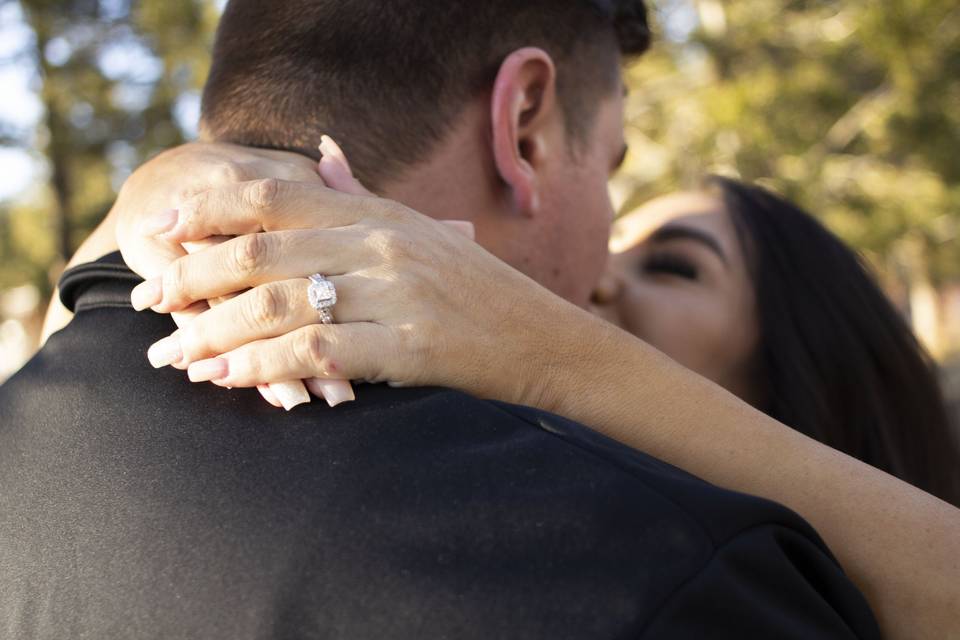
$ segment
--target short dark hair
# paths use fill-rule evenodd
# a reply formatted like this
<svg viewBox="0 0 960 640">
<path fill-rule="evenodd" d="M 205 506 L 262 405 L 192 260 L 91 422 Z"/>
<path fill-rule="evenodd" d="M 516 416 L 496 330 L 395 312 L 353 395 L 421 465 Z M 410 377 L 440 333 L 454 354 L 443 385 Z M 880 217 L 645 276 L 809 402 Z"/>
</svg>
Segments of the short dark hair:
<svg viewBox="0 0 960 640">
<path fill-rule="evenodd" d="M 707 185 L 718 190 L 732 219 L 747 258 L 755 293 L 760 332 L 755 377 L 760 393 L 759 408 L 790 427 L 891 474 L 960 507 L 960 453 L 952 432 L 934 362 L 920 345 L 905 320 L 884 294 L 857 255 L 806 211 L 764 189 L 725 178 L 711 177 Z"/>
<path fill-rule="evenodd" d="M 230 0 L 217 31 L 211 70 L 203 95 L 202 126 L 205 135 L 215 140 L 294 151 L 316 157 L 320 134 L 329 134 L 343 145 L 359 177 L 371 187 L 423 158 L 445 134 L 468 100 L 490 89 L 501 63 L 510 52 L 525 46 L 540 46 L 552 56 L 558 68 L 558 95 L 570 135 L 587 136 L 599 93 L 614 84 L 619 91 L 619 78 L 602 72 L 602 62 L 614 69 L 619 55 L 640 55 L 651 43 L 644 0 Z"/>
</svg>

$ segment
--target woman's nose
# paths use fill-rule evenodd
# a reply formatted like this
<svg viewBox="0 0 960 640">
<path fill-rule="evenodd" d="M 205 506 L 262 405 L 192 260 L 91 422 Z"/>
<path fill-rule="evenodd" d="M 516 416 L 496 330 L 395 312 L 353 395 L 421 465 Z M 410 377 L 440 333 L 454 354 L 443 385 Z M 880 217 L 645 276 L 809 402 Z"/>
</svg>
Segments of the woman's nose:
<svg viewBox="0 0 960 640">
<path fill-rule="evenodd" d="M 595 287 L 592 298 L 593 303 L 599 305 L 608 305 L 614 302 L 619 296 L 623 285 L 622 278 L 617 274 L 608 268 Z"/>
</svg>

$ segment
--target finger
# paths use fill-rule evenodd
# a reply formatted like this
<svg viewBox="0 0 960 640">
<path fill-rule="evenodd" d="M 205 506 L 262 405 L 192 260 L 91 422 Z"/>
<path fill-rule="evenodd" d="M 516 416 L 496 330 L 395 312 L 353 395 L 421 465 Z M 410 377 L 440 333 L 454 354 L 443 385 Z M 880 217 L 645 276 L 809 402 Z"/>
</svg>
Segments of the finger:
<svg viewBox="0 0 960 640">
<path fill-rule="evenodd" d="M 262 231 L 338 227 L 353 224 L 367 216 L 379 213 L 387 215 L 398 207 L 389 201 L 347 194 L 332 190 L 319 183 L 295 182 L 269 178 L 230 185 L 200 193 L 179 205 L 176 225 L 161 237 L 166 240 L 182 243 L 215 235 L 240 235 Z"/>
<path fill-rule="evenodd" d="M 320 174 L 326 184 L 331 188 L 344 193 L 356 195 L 366 195 L 365 190 L 362 186 L 343 165 L 336 160 L 327 156 L 323 156 L 318 164 Z"/>
<path fill-rule="evenodd" d="M 365 251 L 365 235 L 361 229 L 342 229 L 338 230 L 309 230 L 294 232 L 288 231 L 252 234 L 235 238 L 209 249 L 178 259 L 165 270 L 159 282 L 144 283 L 144 287 L 160 288 L 161 300 L 153 305 L 154 310 L 163 313 L 178 310 L 196 301 L 212 299 L 273 281 L 305 277 L 313 273 L 337 275 L 343 272 L 342 265 L 350 263 L 355 271 L 362 267 L 361 258 Z"/>
<path fill-rule="evenodd" d="M 206 143 L 208 147 L 223 148 L 222 152 L 232 161 L 239 165 L 249 177 L 244 179 L 260 177 L 275 177 L 280 179 L 296 181 L 318 181 L 318 176 L 316 168 L 312 160 L 301 154 L 291 152 L 241 146 L 222 143 Z"/>
<path fill-rule="evenodd" d="M 281 407 L 288 411 L 301 404 L 310 403 L 310 397 L 304 384 L 300 381 L 279 382 L 272 385 L 259 385 L 258 389 L 263 397 L 270 403 L 277 407 Z M 225 236 L 216 236 L 203 240 L 184 243 L 184 247 L 190 255 L 223 243 L 231 238 Z M 208 300 L 209 309 L 215 307 L 235 298 L 238 294 L 229 294 Z M 182 360 L 178 364 L 179 368 L 186 368 L 186 364 Z"/>
<path fill-rule="evenodd" d="M 189 255 L 191 255 L 226 242 L 232 238 L 228 236 L 214 236 L 208 239 L 184 243 L 183 246 Z M 226 294 L 213 298 L 207 299 L 209 309 L 236 296 L 244 291 L 237 291 L 235 292 Z M 162 286 L 161 288 L 161 301 L 162 299 Z"/>
<path fill-rule="evenodd" d="M 122 214 L 121 208 L 115 230 L 115 237 L 125 262 L 134 272 L 147 279 L 160 275 L 165 267 L 184 254 L 184 250 L 177 243 L 166 240 L 144 232 L 145 227 L 148 231 L 150 226 L 141 222 L 137 222 Z M 168 223 L 174 212 L 168 209 L 157 214 L 152 218 L 160 218 Z"/>
<path fill-rule="evenodd" d="M 152 259 L 159 265 L 162 259 L 163 267 L 160 274 L 173 262 L 183 256 L 185 252 L 189 254 L 195 253 L 203 249 L 218 245 L 229 239 L 221 236 L 184 244 L 180 246 L 168 246 L 165 242 L 152 240 L 148 238 L 140 238 L 151 243 L 156 242 L 157 247 L 150 249 Z M 135 310 L 140 311 L 157 305 L 163 300 L 162 281 L 160 275 L 149 278 L 135 287 L 131 292 L 131 303 Z M 184 321 L 187 321 L 197 314 L 190 312 L 186 312 L 178 316 Z M 182 326 L 180 320 L 175 316 L 178 326 Z M 167 257 L 163 258 L 161 252 L 168 253 Z M 206 310 L 204 306 L 200 311 Z"/>
<path fill-rule="evenodd" d="M 192 241 L 181 244 L 188 254 L 193 254 L 212 247 L 217 246 L 232 239 L 233 236 L 213 236 L 200 240 Z"/>
<path fill-rule="evenodd" d="M 336 190 L 356 195 L 373 195 L 355 177 L 343 151 L 335 141 L 328 136 L 322 136 L 319 148 L 322 155 L 319 165 L 319 171 L 320 175 L 329 187 Z"/>
<path fill-rule="evenodd" d="M 305 280 L 288 280 L 257 287 L 211 308 L 174 334 L 158 342 L 148 350 L 148 355 L 154 352 L 174 354 L 180 353 L 181 358 L 175 362 L 164 363 L 161 359 L 151 360 L 155 367 L 173 364 L 184 366 L 192 362 L 232 350 L 248 342 L 275 337 L 318 321 L 317 312 L 309 305 L 306 294 L 309 283 Z"/>
<path fill-rule="evenodd" d="M 164 358 L 149 358 L 155 367 L 172 365 L 182 368 L 195 361 L 232 350 L 246 343 L 275 337 L 318 322 L 320 314 L 310 305 L 308 293 L 310 282 L 305 279 L 294 279 L 259 286 L 214 307 L 196 317 L 192 322 L 170 336 L 159 341 L 148 350 L 148 358 L 155 352 L 165 354 Z M 369 319 L 369 300 L 383 300 L 388 283 L 365 278 L 348 276 L 330 278 L 339 292 L 338 301 L 332 312 L 340 323 L 361 322 Z M 180 355 L 176 360 L 170 360 L 175 355 Z"/>
<path fill-rule="evenodd" d="M 187 372 L 193 382 L 212 381 L 220 386 L 237 387 L 252 387 L 270 380 L 315 378 L 332 379 L 363 379 L 379 381 L 384 379 L 384 365 L 395 351 L 396 341 L 388 328 L 372 323 L 355 323 L 343 325 L 311 325 L 275 338 L 251 343 L 218 357 L 192 363 Z"/>
<path fill-rule="evenodd" d="M 171 316 L 177 326 L 181 328 L 188 326 L 198 317 L 208 310 L 210 306 L 208 302 L 201 300 L 180 311 L 172 313 Z"/>
</svg>

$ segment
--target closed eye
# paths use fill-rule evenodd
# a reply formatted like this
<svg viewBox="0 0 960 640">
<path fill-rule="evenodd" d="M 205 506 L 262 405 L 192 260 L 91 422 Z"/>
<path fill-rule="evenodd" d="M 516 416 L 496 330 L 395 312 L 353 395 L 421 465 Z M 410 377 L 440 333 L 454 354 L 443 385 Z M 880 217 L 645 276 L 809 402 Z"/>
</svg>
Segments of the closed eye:
<svg viewBox="0 0 960 640">
<path fill-rule="evenodd" d="M 665 275 L 674 276 L 690 280 L 697 280 L 699 276 L 698 270 L 694 264 L 687 260 L 679 256 L 664 253 L 662 254 L 653 254 L 640 263 L 640 269 L 642 274 L 655 275 Z"/>
</svg>

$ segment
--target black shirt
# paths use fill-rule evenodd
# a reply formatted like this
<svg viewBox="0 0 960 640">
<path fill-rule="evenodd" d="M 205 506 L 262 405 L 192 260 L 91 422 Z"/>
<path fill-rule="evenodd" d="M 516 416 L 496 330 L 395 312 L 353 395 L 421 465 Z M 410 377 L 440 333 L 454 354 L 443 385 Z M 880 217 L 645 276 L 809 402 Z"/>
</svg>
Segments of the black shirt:
<svg viewBox="0 0 960 640">
<path fill-rule="evenodd" d="M 548 638 L 878 638 L 878 630 L 867 606 L 813 530 L 791 511 L 768 501 L 725 491 L 565 419 L 532 409 L 476 399 L 450 389 L 359 386 L 358 401 L 331 410 L 319 401 L 287 413 L 266 405 L 254 390 L 230 390 L 189 382 L 179 370 L 149 368 L 145 348 L 175 329 L 167 316 L 132 311 L 127 300 L 138 280 L 115 254 L 67 272 L 61 283 L 63 300 L 78 315 L 0 390 L 0 638 Z"/>
</svg>

